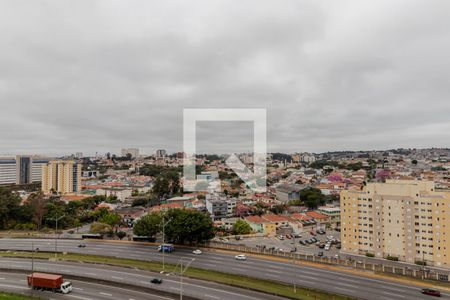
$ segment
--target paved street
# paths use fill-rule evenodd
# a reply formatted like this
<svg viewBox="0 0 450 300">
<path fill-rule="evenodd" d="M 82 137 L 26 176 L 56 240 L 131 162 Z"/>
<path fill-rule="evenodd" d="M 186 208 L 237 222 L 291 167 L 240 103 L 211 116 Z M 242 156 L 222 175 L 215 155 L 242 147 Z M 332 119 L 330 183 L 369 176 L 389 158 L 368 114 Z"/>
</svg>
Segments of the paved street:
<svg viewBox="0 0 450 300">
<path fill-rule="evenodd" d="M 250 257 L 245 261 L 236 261 L 232 254 L 219 253 L 206 251 L 201 255 L 193 255 L 190 249 L 179 249 L 174 252 L 165 256 L 167 262 L 176 263 L 180 257 L 188 257 L 197 258 L 191 266 L 237 274 L 244 274 L 249 276 L 294 284 L 302 286 L 320 289 L 335 293 L 343 294 L 364 299 L 423 299 L 419 287 L 366 277 L 345 272 L 330 270 L 309 266 L 295 265 L 291 263 L 279 262 Z M 157 247 L 131 243 L 111 243 L 100 241 L 91 241 L 85 242 L 86 248 L 78 248 L 79 241 L 59 240 L 59 251 L 115 256 L 146 260 L 162 261 L 162 254 L 156 251 Z M 19 239 L 0 239 L 0 249 L 30 250 L 32 240 Z M 41 250 L 54 251 L 54 240 L 33 240 L 36 246 Z M 444 298 L 449 297 L 449 293 L 443 293 Z"/>
<path fill-rule="evenodd" d="M 98 265 L 73 263 L 69 262 L 53 262 L 45 260 L 35 260 L 34 267 L 36 271 L 61 274 L 70 279 L 70 276 L 80 276 L 88 278 L 104 280 L 110 282 L 116 282 L 119 287 L 122 284 L 126 284 L 170 292 L 177 298 L 180 291 L 180 285 L 179 276 L 174 274 L 169 275 L 118 267 L 106 266 L 98 267 Z M 280 300 L 282 298 L 243 289 L 188 278 L 184 278 L 183 283 L 183 295 L 201 299 L 231 299 L 254 300 L 262 299 L 267 300 Z M 30 270 L 31 264 L 31 260 L 27 259 L 20 259 L 0 258 L 0 269 L 26 270 Z M 159 277 L 163 279 L 163 283 L 160 285 L 151 284 L 150 280 L 155 277 Z M 22 273 L 20 281 L 26 285 L 26 276 Z M 74 291 L 79 291 L 81 287 L 74 283 Z M 106 288 L 113 284 L 102 284 Z M 8 275 L 2 278 L 9 278 Z M 141 300 L 141 297 L 136 298 Z M 128 288 L 121 288 L 125 290 Z"/>
</svg>

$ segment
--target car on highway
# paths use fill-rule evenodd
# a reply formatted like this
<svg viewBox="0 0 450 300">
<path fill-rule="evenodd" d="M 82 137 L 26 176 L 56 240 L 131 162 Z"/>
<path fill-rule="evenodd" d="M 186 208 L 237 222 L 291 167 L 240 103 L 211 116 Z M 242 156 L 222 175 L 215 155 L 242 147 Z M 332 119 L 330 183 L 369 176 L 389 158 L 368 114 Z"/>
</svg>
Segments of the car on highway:
<svg viewBox="0 0 450 300">
<path fill-rule="evenodd" d="M 160 278 L 158 277 L 156 277 L 152 279 L 151 282 L 151 283 L 156 284 L 160 284 L 164 281 Z"/>
<path fill-rule="evenodd" d="M 425 288 L 421 290 L 422 295 L 423 294 L 432 296 L 441 297 L 441 295 L 440 291 L 432 289 L 426 288 Z"/>
<path fill-rule="evenodd" d="M 197 249 L 193 251 L 193 254 L 198 255 L 202 254 L 202 251 L 198 249 Z"/>
<path fill-rule="evenodd" d="M 236 255 L 235 258 L 237 260 L 246 260 L 246 256 L 242 254 L 238 255 Z"/>
<path fill-rule="evenodd" d="M 79 244 L 78 247 L 80 248 L 84 248 L 87 246 L 84 244 Z"/>
</svg>

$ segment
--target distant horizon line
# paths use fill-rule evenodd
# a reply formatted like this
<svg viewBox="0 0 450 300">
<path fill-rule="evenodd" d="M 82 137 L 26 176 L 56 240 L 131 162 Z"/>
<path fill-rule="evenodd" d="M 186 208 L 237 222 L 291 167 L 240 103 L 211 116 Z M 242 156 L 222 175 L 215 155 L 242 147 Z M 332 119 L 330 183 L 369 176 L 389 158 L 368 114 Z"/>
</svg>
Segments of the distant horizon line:
<svg viewBox="0 0 450 300">
<path fill-rule="evenodd" d="M 300 151 L 293 152 L 271 151 L 266 154 L 283 154 L 287 155 L 304 154 L 310 154 L 319 155 L 328 154 L 351 153 L 368 153 L 379 152 L 400 151 L 405 150 L 409 151 L 426 150 L 441 150 L 450 151 L 450 147 L 438 147 L 416 148 L 405 148 L 401 147 L 399 148 L 380 149 L 368 150 L 330 150 L 322 152 Z M 20 151 L 19 153 L 13 154 L 10 153 L 0 154 L 0 158 L 7 157 L 14 157 L 18 155 L 29 156 L 36 156 L 59 157 L 75 156 L 78 153 L 83 153 L 83 157 L 93 157 L 104 156 L 110 153 L 111 156 L 114 155 L 121 157 L 121 152 L 97 152 L 94 154 L 84 155 L 83 151 L 76 151 L 72 153 L 68 154 L 33 153 L 33 154 L 28 153 Z M 224 155 L 228 155 L 231 153 L 212 153 L 204 152 L 195 154 L 199 156 L 204 155 L 216 155 L 220 156 Z M 160 150 L 164 150 L 168 153 L 167 156 L 175 155 L 178 153 L 182 153 L 183 151 L 170 152 L 164 149 L 157 149 Z M 153 153 L 140 153 L 139 156 L 152 156 L 156 155 L 156 151 Z M 248 152 L 233 152 L 236 154 L 250 154 L 254 151 L 250 151 Z"/>
</svg>

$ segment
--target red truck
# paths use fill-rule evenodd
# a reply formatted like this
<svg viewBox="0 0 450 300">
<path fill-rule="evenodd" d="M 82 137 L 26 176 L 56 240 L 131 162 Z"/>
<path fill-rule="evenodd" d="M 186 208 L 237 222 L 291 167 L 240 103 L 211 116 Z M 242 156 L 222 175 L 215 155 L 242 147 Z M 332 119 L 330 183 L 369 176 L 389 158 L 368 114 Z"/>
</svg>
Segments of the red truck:
<svg viewBox="0 0 450 300">
<path fill-rule="evenodd" d="M 49 274 L 43 273 L 34 273 L 27 276 L 28 285 L 34 289 L 45 290 L 50 290 L 54 292 L 59 292 L 65 294 L 72 292 L 72 282 L 64 281 L 62 275 Z"/>
</svg>

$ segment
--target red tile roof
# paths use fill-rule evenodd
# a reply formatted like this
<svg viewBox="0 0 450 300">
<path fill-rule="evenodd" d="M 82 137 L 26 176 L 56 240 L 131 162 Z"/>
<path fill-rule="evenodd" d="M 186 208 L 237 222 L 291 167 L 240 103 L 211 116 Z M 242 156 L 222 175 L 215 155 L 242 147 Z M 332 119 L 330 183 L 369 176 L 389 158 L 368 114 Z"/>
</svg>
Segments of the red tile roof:
<svg viewBox="0 0 450 300">
<path fill-rule="evenodd" d="M 265 221 L 265 220 L 259 216 L 249 216 L 244 219 L 247 220 L 249 222 L 258 224 L 266 222 Z"/>
<path fill-rule="evenodd" d="M 290 221 L 289 217 L 277 215 L 265 214 L 267 215 L 263 215 L 262 218 L 270 222 L 286 222 Z"/>
<path fill-rule="evenodd" d="M 321 213 L 313 211 L 308 211 L 310 212 L 306 212 L 307 215 L 315 219 L 325 219 L 329 218 L 329 217 Z"/>
<path fill-rule="evenodd" d="M 300 213 L 295 213 L 291 215 L 291 219 L 292 218 L 296 220 L 304 221 L 308 220 L 312 220 L 313 218 L 307 215 Z"/>
</svg>

